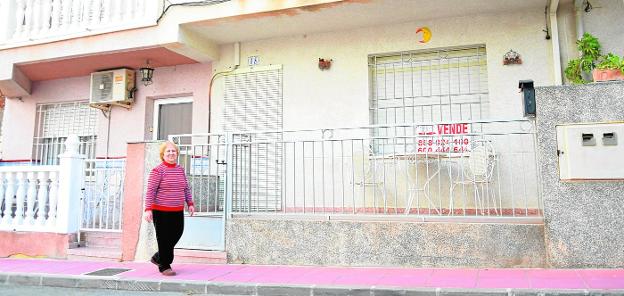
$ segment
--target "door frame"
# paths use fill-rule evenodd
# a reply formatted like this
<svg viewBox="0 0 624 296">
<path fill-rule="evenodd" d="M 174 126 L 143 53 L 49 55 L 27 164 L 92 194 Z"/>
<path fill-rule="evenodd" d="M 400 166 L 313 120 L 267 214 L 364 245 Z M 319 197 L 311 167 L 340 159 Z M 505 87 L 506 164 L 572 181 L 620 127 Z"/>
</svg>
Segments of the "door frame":
<svg viewBox="0 0 624 296">
<path fill-rule="evenodd" d="M 158 99 L 154 100 L 153 118 L 152 133 L 152 140 L 157 140 L 159 127 L 159 123 L 158 125 L 160 115 L 159 112 L 159 107 L 162 105 L 172 104 L 189 103 L 193 103 L 193 97 L 189 96 L 188 97 L 166 98 Z"/>
</svg>

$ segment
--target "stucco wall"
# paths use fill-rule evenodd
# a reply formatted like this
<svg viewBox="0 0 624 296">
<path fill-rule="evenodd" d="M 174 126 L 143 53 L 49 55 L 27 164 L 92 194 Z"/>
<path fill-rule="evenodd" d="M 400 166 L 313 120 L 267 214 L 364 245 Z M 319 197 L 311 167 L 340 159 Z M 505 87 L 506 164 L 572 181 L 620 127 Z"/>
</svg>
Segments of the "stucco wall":
<svg viewBox="0 0 624 296">
<path fill-rule="evenodd" d="M 126 261 L 134 259 L 137 248 L 141 226 L 143 222 L 145 187 L 144 182 L 146 178 L 145 160 L 146 154 L 145 143 L 129 143 L 127 150 L 123 200 L 122 235 L 122 260 Z"/>
<path fill-rule="evenodd" d="M 543 267 L 545 262 L 542 225 L 517 224 L 455 223 L 438 223 L 338 221 L 267 220 L 247 218 L 234 218 L 227 221 L 226 249 L 229 263 L 265 264 L 315 265 L 377 266 L 492 267 Z"/>
<path fill-rule="evenodd" d="M 88 100 L 89 77 L 77 77 L 75 78 L 63 79 L 52 81 L 37 82 L 33 83 L 32 95 L 20 99 L 12 98 L 6 100 L 6 104 L 2 127 L 2 131 L 3 143 L 2 147 L 3 153 L 3 160 L 30 160 L 32 156 L 33 139 L 35 131 L 35 127 L 36 107 L 37 103 L 68 102 L 66 101 Z"/>
<path fill-rule="evenodd" d="M 122 157 L 126 155 L 126 146 L 127 142 L 151 139 L 153 104 L 154 99 L 170 98 L 189 96 L 193 97 L 193 132 L 199 133 L 207 131 L 208 119 L 208 86 L 211 76 L 211 64 L 194 64 L 159 68 L 154 71 L 153 84 L 146 87 L 140 83 L 140 78 L 137 78 L 137 90 L 135 102 L 130 110 L 119 107 L 113 107 L 110 118 L 110 132 L 108 132 L 108 120 L 98 111 L 97 126 L 96 131 L 98 135 L 96 157 Z M 89 76 L 71 78 L 37 82 L 33 83 L 33 90 L 32 95 L 18 99 L 7 99 L 3 129 L 3 160 L 30 160 L 35 127 L 36 105 L 43 103 L 54 103 L 89 99 L 89 87 L 90 80 Z"/>
<path fill-rule="evenodd" d="M 19 254 L 30 256 L 42 256 L 54 258 L 66 258 L 70 240 L 71 241 L 75 241 L 75 235 L 54 233 L 24 232 L 0 231 L 0 257 L 6 257 Z"/>
<path fill-rule="evenodd" d="M 314 129 L 338 127 L 352 127 L 369 125 L 369 108 L 370 90 L 368 60 L 369 55 L 406 51 L 434 49 L 481 44 L 486 45 L 489 101 L 484 104 L 486 119 L 513 119 L 522 118 L 522 104 L 518 90 L 518 81 L 522 79 L 533 79 L 537 85 L 551 85 L 553 80 L 550 40 L 546 40 L 543 32 L 544 16 L 542 8 L 511 13 L 489 14 L 412 22 L 322 33 L 317 33 L 274 38 L 240 43 L 241 68 L 246 68 L 248 56 L 258 56 L 262 66 L 279 64 L 283 66 L 283 129 Z M 223 113 L 223 76 L 219 76 L 215 81 L 213 92 L 213 131 L 222 131 L 225 123 Z M 220 60 L 215 62 L 213 72 L 220 72 L 230 69 L 234 61 L 234 45 L 221 46 Z M 504 66 L 502 62 L 504 54 L 511 49 L 521 54 L 524 64 Z M 429 43 L 419 43 L 420 35 L 414 31 L 421 26 L 430 27 L 433 37 Z M 330 70 L 321 71 L 318 67 L 318 58 L 331 58 L 333 62 Z M 534 180 L 533 168 L 525 169 L 528 180 Z M 506 162 L 500 171 L 509 173 L 511 165 Z M 501 146 L 505 146 L 512 139 L 501 137 Z M 507 190 L 513 186 L 505 186 L 503 190 L 508 197 Z M 399 180 L 399 188 L 408 188 Z M 449 184 L 442 180 L 442 187 Z"/>
<path fill-rule="evenodd" d="M 368 56 L 374 54 L 480 44 L 486 44 L 489 84 L 489 118 L 522 118 L 521 102 L 518 93 L 518 80 L 531 78 L 539 85 L 552 85 L 552 62 L 550 54 L 550 40 L 545 40 L 543 32 L 544 16 L 542 8 L 507 14 L 485 15 L 431 20 L 324 33 L 293 36 L 241 43 L 241 67 L 246 67 L 248 56 L 260 56 L 260 65 L 283 64 L 284 128 L 291 129 L 348 126 L 359 126 L 369 124 L 369 95 Z M 213 126 L 219 131 L 222 120 L 222 92 L 223 78 L 216 80 L 214 91 Z M 216 72 L 229 69 L 234 61 L 232 45 L 221 46 L 221 56 L 212 71 Z M 503 55 L 511 48 L 522 55 L 523 65 L 502 66 Z M 425 44 L 419 43 L 420 37 L 415 31 L 420 26 L 428 26 L 432 31 L 433 36 L 430 42 Z M 320 71 L 317 66 L 318 58 L 332 58 L 333 62 L 330 71 Z"/>
<path fill-rule="evenodd" d="M 542 178 L 545 221 L 546 248 L 550 266 L 564 268 L 611 267 L 624 267 L 624 262 L 624 189 L 624 182 L 620 181 L 601 182 L 595 181 L 561 182 L 558 175 L 556 125 L 562 124 L 613 121 L 624 119 L 624 82 L 613 82 L 578 86 L 546 87 L 536 88 L 537 114 L 538 156 Z"/>
<path fill-rule="evenodd" d="M 601 0 L 599 1 L 591 1 L 593 7 L 592 10 L 585 14 L 584 20 L 585 30 L 593 34 L 598 37 L 603 48 L 603 53 L 612 52 L 621 56 L 624 55 L 624 23 L 621 18 L 624 14 L 624 1 L 620 0 Z"/>
</svg>

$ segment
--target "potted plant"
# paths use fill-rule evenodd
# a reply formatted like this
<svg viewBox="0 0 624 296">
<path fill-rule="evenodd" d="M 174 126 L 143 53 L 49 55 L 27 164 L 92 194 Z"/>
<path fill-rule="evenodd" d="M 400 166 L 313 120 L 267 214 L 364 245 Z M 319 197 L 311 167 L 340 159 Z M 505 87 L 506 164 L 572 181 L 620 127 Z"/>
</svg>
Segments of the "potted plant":
<svg viewBox="0 0 624 296">
<path fill-rule="evenodd" d="M 594 82 L 601 81 L 620 80 L 624 80 L 624 58 L 619 56 L 612 53 L 610 53 L 600 58 L 602 60 L 597 64 L 596 69 L 593 70 L 592 74 Z"/>
<path fill-rule="evenodd" d="M 589 33 L 585 33 L 582 38 L 576 41 L 577 48 L 581 54 L 579 58 L 570 60 L 564 72 L 566 76 L 572 83 L 579 84 L 590 82 L 591 72 L 595 67 L 598 60 L 601 56 L 601 45 L 596 37 L 595 37 Z"/>
</svg>

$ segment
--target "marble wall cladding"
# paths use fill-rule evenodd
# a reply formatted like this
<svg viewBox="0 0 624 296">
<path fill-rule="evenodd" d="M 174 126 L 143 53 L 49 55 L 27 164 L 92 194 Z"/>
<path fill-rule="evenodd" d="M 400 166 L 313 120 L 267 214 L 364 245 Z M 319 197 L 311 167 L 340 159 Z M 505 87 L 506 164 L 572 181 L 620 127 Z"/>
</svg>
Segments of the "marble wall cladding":
<svg viewBox="0 0 624 296">
<path fill-rule="evenodd" d="M 455 223 L 418 223 L 393 221 L 389 222 L 285 220 L 274 220 L 243 218 L 234 218 L 229 220 L 226 229 L 228 261 L 232 263 L 265 264 L 313 265 L 365 266 L 456 267 L 544 267 L 543 225 L 519 224 Z"/>
<path fill-rule="evenodd" d="M 536 87 L 538 154 L 538 161 L 540 168 L 545 219 L 545 243 L 549 266 L 560 268 L 599 267 L 607 268 L 624 267 L 624 181 L 587 181 L 563 182 L 559 180 L 557 151 L 556 125 L 574 123 L 617 121 L 624 121 L 624 82 L 609 82 L 575 86 Z"/>
<path fill-rule="evenodd" d="M 157 251 L 157 245 L 153 223 L 148 223 L 143 219 L 141 219 L 141 224 L 138 243 L 135 255 L 135 261 L 146 261 L 150 259 L 153 254 Z M 162 142 L 163 141 L 156 141 L 154 142 L 146 142 L 145 145 L 144 184 L 143 192 L 142 196 L 144 197 L 147 189 L 147 180 L 152 169 L 161 163 L 159 152 L 159 148 Z"/>
</svg>

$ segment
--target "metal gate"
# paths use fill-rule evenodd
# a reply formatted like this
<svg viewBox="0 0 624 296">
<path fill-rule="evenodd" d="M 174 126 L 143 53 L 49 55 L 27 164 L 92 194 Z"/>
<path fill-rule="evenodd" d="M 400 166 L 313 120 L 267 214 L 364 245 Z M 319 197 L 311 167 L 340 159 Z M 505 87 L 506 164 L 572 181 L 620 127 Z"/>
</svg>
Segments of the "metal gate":
<svg viewBox="0 0 624 296">
<path fill-rule="evenodd" d="M 179 145 L 180 151 L 178 162 L 185 170 L 189 183 L 196 211 L 193 217 L 185 216 L 185 231 L 175 248 L 206 250 L 224 250 L 224 213 L 226 205 L 225 198 L 225 191 L 227 146 L 224 134 L 205 134 L 203 135 L 180 135 L 170 136 L 168 139 Z"/>
<path fill-rule="evenodd" d="M 121 231 L 123 206 L 123 189 L 125 174 L 125 159 L 116 159 L 112 160 L 102 159 L 87 159 L 85 163 L 84 185 L 82 189 L 81 222 L 81 230 L 94 230 Z"/>
</svg>

